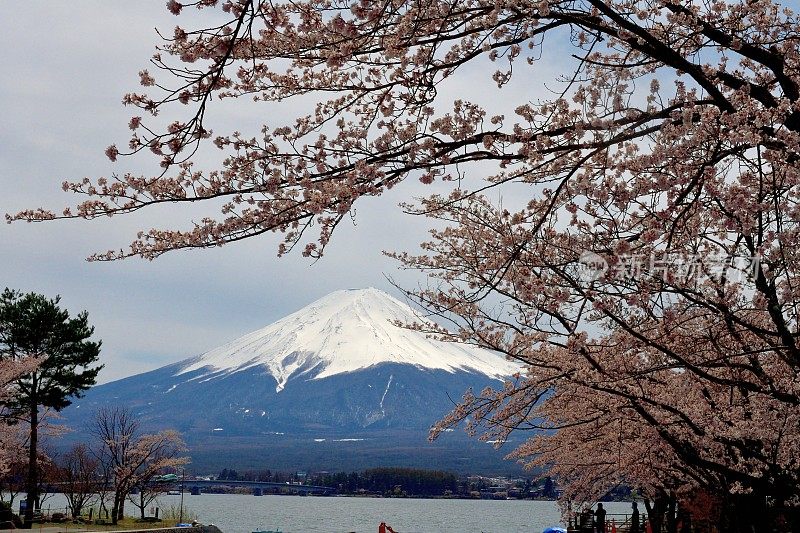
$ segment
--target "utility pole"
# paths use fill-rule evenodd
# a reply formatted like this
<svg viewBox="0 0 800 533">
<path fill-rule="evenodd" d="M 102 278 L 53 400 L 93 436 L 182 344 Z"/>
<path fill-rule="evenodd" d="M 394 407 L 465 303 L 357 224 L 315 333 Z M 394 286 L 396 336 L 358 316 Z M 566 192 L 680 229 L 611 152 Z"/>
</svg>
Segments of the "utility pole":
<svg viewBox="0 0 800 533">
<path fill-rule="evenodd" d="M 180 504 L 179 519 L 179 523 L 183 523 L 183 501 L 184 497 L 185 475 L 185 469 L 183 469 L 182 474 L 180 490 L 181 494 L 180 495 Z"/>
</svg>

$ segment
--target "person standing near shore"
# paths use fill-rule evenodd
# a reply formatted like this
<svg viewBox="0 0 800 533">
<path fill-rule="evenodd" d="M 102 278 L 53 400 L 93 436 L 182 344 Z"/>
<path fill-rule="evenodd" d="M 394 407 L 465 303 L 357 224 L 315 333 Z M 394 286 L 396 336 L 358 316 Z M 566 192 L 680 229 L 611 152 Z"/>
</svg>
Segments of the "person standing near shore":
<svg viewBox="0 0 800 533">
<path fill-rule="evenodd" d="M 641 533 L 640 527 L 639 525 L 640 519 L 639 515 L 638 506 L 636 502 L 632 502 L 632 507 L 631 522 L 630 533 Z"/>
<path fill-rule="evenodd" d="M 595 522 L 596 524 L 595 529 L 597 533 L 606 533 L 606 512 L 601 502 L 597 504 L 597 509 L 595 512 Z"/>
</svg>

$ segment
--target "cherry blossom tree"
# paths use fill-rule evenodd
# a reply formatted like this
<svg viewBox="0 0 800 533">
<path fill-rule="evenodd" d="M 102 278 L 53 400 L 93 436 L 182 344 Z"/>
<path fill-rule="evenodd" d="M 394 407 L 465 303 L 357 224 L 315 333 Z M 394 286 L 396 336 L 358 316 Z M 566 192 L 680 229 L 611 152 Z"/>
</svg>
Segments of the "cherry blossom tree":
<svg viewBox="0 0 800 533">
<path fill-rule="evenodd" d="M 24 494 L 27 468 L 27 458 L 18 456 L 20 454 L 8 454 L 4 459 L 4 469 L 2 475 L 0 475 L 0 502 L 9 509 L 13 507 L 15 501 L 20 494 Z"/>
<path fill-rule="evenodd" d="M 9 409 L 6 402 L 12 399 L 14 394 L 13 385 L 18 378 L 31 372 L 41 363 L 41 358 L 31 357 L 21 360 L 14 360 L 0 359 L 0 476 L 4 476 L 14 463 L 21 459 L 20 451 L 24 448 L 20 447 L 20 439 L 24 438 L 21 434 L 18 426 L 14 424 L 16 420 Z"/>
<path fill-rule="evenodd" d="M 158 474 L 170 469 L 174 469 L 188 463 L 188 458 L 179 456 L 185 447 L 177 431 L 167 430 L 152 434 L 141 434 L 138 422 L 130 411 L 124 408 L 111 407 L 98 410 L 91 432 L 98 442 L 94 451 L 103 471 L 108 473 L 108 482 L 113 486 L 114 494 L 111 512 L 112 524 L 123 518 L 125 500 L 131 489 L 153 478 Z"/>
<path fill-rule="evenodd" d="M 722 525 L 726 528 L 798 527 L 798 370 L 798 151 L 800 147 L 800 46 L 796 14 L 768 0 L 682 2 L 653 0 L 290 2 L 200 0 L 167 5 L 177 15 L 190 8 L 215 9 L 220 22 L 205 28 L 176 27 L 140 76 L 146 92 L 128 94 L 123 101 L 136 109 L 127 148 L 108 147 L 108 158 L 145 151 L 154 153 L 163 171 L 155 176 L 119 175 L 64 184 L 65 190 L 89 197 L 75 208 L 56 213 L 41 208 L 8 216 L 9 221 L 104 217 L 147 209 L 165 203 L 223 204 L 221 213 L 184 227 L 142 231 L 128 249 L 95 254 L 94 260 L 110 260 L 135 255 L 151 259 L 171 250 L 212 247 L 275 231 L 285 234 L 280 254 L 300 244 L 305 255 L 319 256 L 356 201 L 414 181 L 438 184 L 438 193 L 403 207 L 434 220 L 436 229 L 420 255 L 394 254 L 404 265 L 430 274 L 433 283 L 414 296 L 435 315 L 454 324 L 454 334 L 430 324 L 417 326 L 443 338 L 488 347 L 526 364 L 528 370 L 502 390 L 469 395 L 443 425 L 466 419 L 499 440 L 524 427 L 558 429 L 522 445 L 516 455 L 553 466 L 569 482 L 568 493 L 585 499 L 598 495 L 609 482 L 624 479 L 651 494 L 713 494 L 725 510 L 743 509 L 764 520 Z M 292 124 L 264 124 L 257 133 L 213 133 L 205 115 L 214 98 L 251 98 L 271 105 L 298 98 L 318 101 Z M 552 95 L 509 103 L 514 83 L 533 81 L 545 60 L 559 63 L 565 74 L 547 84 Z M 466 100 L 444 101 L 440 89 L 466 71 L 471 84 L 495 93 L 496 109 Z M 193 156 L 211 142 L 226 154 L 219 169 L 197 169 Z M 488 191 L 507 194 L 503 205 L 490 201 Z"/>
</svg>

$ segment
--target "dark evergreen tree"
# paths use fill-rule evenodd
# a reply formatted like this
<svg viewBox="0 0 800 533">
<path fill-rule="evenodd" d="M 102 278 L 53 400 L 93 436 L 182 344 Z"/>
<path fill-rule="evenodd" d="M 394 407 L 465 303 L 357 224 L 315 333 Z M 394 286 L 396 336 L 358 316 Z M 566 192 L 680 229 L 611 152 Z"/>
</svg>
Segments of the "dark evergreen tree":
<svg viewBox="0 0 800 533">
<path fill-rule="evenodd" d="M 89 340 L 95 329 L 88 324 L 88 315 L 85 311 L 71 319 L 67 311 L 59 307 L 60 297 L 49 299 L 42 295 L 34 293 L 25 294 L 6 288 L 0 296 L 0 357 L 18 360 L 32 356 L 43 358 L 40 366 L 33 372 L 23 376 L 15 382 L 14 395 L 6 406 L 16 420 L 29 424 L 29 450 L 26 488 L 27 496 L 27 509 L 25 515 L 25 527 L 30 528 L 32 524 L 34 505 L 38 498 L 39 475 L 38 462 L 38 430 L 40 422 L 40 409 L 45 408 L 59 411 L 71 404 L 71 398 L 80 397 L 82 392 L 92 386 L 102 365 L 90 367 L 98 361 L 101 343 Z"/>
<path fill-rule="evenodd" d="M 557 495 L 555 488 L 555 484 L 553 480 L 549 475 L 545 479 L 542 495 L 546 498 L 555 498 Z"/>
</svg>

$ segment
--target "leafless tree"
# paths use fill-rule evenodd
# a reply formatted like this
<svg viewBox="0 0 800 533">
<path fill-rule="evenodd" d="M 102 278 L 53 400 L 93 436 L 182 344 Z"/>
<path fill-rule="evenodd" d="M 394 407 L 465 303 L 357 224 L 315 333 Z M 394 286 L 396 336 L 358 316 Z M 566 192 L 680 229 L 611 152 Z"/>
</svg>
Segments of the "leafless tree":
<svg viewBox="0 0 800 533">
<path fill-rule="evenodd" d="M 99 461 L 91 453 L 85 444 L 77 444 L 66 453 L 61 461 L 60 473 L 63 489 L 72 517 L 76 518 L 80 516 L 84 508 L 92 503 L 97 497 L 97 489 L 100 479 L 98 473 Z"/>
</svg>

